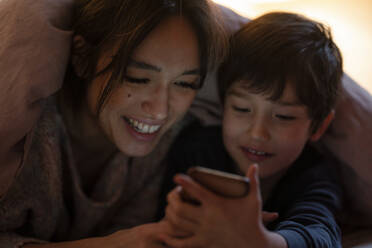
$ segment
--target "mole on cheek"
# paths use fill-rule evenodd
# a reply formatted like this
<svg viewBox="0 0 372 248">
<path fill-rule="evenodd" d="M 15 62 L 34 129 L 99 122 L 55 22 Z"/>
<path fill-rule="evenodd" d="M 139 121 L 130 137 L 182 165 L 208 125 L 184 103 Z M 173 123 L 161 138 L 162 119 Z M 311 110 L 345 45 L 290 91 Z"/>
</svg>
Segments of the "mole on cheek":
<svg viewBox="0 0 372 248">
<path fill-rule="evenodd" d="M 128 94 L 128 98 L 132 97 L 131 96 L 131 94 Z"/>
</svg>

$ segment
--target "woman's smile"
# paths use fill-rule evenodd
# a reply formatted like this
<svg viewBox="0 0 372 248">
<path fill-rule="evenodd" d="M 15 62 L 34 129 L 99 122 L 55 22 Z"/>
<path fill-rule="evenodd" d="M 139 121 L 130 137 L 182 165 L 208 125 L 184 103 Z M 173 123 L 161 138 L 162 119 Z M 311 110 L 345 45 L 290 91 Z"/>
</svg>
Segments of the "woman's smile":
<svg viewBox="0 0 372 248">
<path fill-rule="evenodd" d="M 127 117 L 123 117 L 124 122 L 126 126 L 129 131 L 129 133 L 137 139 L 143 141 L 151 141 L 156 137 L 160 130 L 162 126 L 163 125 L 151 125 L 136 119 L 129 118 Z"/>
</svg>

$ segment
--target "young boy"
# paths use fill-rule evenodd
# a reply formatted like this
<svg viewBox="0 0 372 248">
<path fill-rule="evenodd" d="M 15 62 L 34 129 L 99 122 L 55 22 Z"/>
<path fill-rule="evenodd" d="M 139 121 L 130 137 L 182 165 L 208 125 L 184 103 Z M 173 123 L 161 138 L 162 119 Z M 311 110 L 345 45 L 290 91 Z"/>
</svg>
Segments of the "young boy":
<svg viewBox="0 0 372 248">
<path fill-rule="evenodd" d="M 170 173 L 169 177 L 196 165 L 243 174 L 250 178 L 250 192 L 246 197 L 235 199 L 221 197 L 206 189 L 185 175 L 177 175 L 174 179 L 186 192 L 202 204 L 193 205 L 180 199 L 180 186 L 170 192 L 164 220 L 170 224 L 172 231 L 162 237 L 165 243 L 170 247 L 330 247 L 341 247 L 341 238 L 340 231 L 334 216 L 341 207 L 341 189 L 331 168 L 335 167 L 335 161 L 327 160 L 307 144 L 318 140 L 326 130 L 334 116 L 333 110 L 342 73 L 342 58 L 339 50 L 333 41 L 329 30 L 321 24 L 299 15 L 287 13 L 269 13 L 248 23 L 231 38 L 231 52 L 221 67 L 218 75 L 219 91 L 224 107 L 222 131 L 220 127 L 201 128 L 196 125 L 183 132 L 175 143 L 169 157 Z M 273 220 L 265 225 L 262 220 Z"/>
</svg>

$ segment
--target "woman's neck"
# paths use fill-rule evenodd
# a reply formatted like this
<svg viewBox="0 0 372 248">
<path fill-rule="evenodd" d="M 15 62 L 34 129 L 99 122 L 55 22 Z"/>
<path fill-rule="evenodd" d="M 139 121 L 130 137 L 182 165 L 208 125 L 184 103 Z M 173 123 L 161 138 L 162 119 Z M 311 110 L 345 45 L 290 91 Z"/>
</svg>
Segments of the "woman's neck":
<svg viewBox="0 0 372 248">
<path fill-rule="evenodd" d="M 81 186 L 88 196 L 89 195 L 102 174 L 102 172 L 110 162 L 110 161 L 117 152 L 116 146 L 107 139 L 99 125 L 98 119 L 90 114 L 87 107 L 83 104 L 78 108 L 73 108 L 67 98 L 64 98 L 62 94 L 59 100 L 59 107 L 68 133 L 70 137 L 73 156 L 76 166 L 76 168 L 80 176 Z"/>
<path fill-rule="evenodd" d="M 77 108 L 73 108 L 66 97 L 62 94 L 59 100 L 59 105 L 62 116 L 68 132 L 70 136 L 74 155 L 76 162 L 95 161 L 98 163 L 106 161 L 111 155 L 117 151 L 116 146 L 110 141 L 106 137 L 101 128 L 97 117 L 92 115 L 88 110 L 87 106 L 83 103 Z"/>
</svg>

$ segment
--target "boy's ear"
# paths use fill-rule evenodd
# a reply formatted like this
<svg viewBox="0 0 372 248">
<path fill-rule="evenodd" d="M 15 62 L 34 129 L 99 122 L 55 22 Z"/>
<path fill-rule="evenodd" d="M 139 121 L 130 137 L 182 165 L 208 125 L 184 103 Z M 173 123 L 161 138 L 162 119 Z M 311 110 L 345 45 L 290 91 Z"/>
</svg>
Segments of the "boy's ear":
<svg viewBox="0 0 372 248">
<path fill-rule="evenodd" d="M 318 128 L 315 133 L 313 133 L 310 137 L 310 141 L 314 142 L 319 140 L 321 137 L 325 132 L 334 118 L 335 117 L 335 113 L 334 109 L 332 109 L 325 119 L 322 122 Z"/>
<path fill-rule="evenodd" d="M 83 55 L 83 51 L 89 46 L 83 36 L 79 35 L 74 35 L 73 37 L 72 46 L 71 63 L 77 76 L 84 79 L 87 66 L 87 62 Z"/>
</svg>

